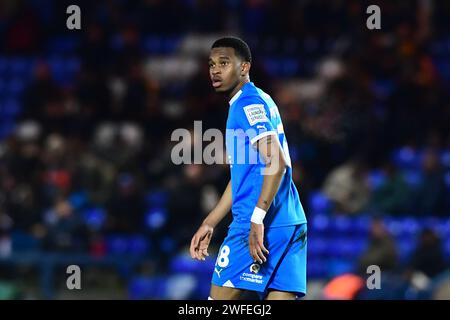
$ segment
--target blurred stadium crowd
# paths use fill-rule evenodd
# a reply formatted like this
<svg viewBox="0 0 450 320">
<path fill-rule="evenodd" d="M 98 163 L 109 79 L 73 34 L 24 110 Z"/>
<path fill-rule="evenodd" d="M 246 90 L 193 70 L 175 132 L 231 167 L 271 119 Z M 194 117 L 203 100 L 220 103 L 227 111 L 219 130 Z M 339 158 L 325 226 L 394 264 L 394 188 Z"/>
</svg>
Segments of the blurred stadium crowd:
<svg viewBox="0 0 450 320">
<path fill-rule="evenodd" d="M 215 258 L 201 264 L 185 256 L 193 232 L 219 198 L 229 179 L 227 165 L 175 165 L 171 161 L 171 132 L 177 128 L 192 129 L 195 120 L 201 120 L 203 128 L 225 128 L 227 101 L 213 92 L 208 76 L 207 58 L 212 41 L 224 34 L 240 35 L 249 43 L 254 59 L 250 80 L 274 97 L 282 114 L 294 168 L 294 177 L 310 224 L 308 272 L 311 285 L 310 298 L 449 298 L 448 279 L 445 275 L 450 259 L 450 29 L 450 2 L 442 0 L 375 1 L 382 9 L 382 30 L 368 31 L 365 10 L 370 3 L 363 1 L 172 0 L 124 1 L 119 0 L 77 1 L 82 13 L 82 31 L 68 31 L 65 26 L 67 1 L 37 0 L 21 1 L 3 0 L 0 5 L 0 285 L 0 296 L 41 298 L 42 294 L 30 295 L 22 281 L 25 273 L 39 274 L 35 266 L 50 261 L 67 261 L 76 256 L 87 267 L 107 257 L 114 263 L 125 260 L 135 264 L 117 266 L 126 298 L 205 299 Z M 382 290 L 365 291 L 366 267 L 371 264 L 379 265 L 383 273 Z M 227 231 L 225 222 L 216 230 L 212 253 Z M 353 288 L 327 281 L 355 276 Z M 53 287 L 47 272 L 39 281 Z M 45 296 L 54 297 L 48 287 Z"/>
</svg>

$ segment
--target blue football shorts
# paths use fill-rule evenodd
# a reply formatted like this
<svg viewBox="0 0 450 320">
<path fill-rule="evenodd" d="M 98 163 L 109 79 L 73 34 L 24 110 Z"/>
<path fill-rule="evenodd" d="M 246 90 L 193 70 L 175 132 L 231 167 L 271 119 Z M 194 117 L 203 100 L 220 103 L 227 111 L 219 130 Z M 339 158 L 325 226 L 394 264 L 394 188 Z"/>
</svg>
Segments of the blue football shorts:
<svg viewBox="0 0 450 320">
<path fill-rule="evenodd" d="M 254 262 L 249 252 L 248 243 L 250 229 L 238 228 L 230 228 L 219 250 L 212 278 L 212 284 L 223 287 L 231 287 L 259 292 L 259 297 L 264 298 L 270 289 L 295 293 L 298 298 L 303 297 L 306 293 L 307 234 L 307 223 L 297 225 L 265 228 L 264 243 L 270 254 L 266 255 L 267 261 L 261 264 Z"/>
</svg>

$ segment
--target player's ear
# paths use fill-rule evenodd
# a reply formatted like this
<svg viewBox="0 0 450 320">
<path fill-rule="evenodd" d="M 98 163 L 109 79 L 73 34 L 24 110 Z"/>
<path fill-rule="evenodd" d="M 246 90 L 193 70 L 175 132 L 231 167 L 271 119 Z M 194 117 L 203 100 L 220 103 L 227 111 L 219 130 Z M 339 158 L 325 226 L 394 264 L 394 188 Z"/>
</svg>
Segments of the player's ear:
<svg viewBox="0 0 450 320">
<path fill-rule="evenodd" d="M 241 76 L 245 76 L 249 71 L 250 69 L 250 63 L 248 62 L 243 62 L 241 68 Z"/>
</svg>

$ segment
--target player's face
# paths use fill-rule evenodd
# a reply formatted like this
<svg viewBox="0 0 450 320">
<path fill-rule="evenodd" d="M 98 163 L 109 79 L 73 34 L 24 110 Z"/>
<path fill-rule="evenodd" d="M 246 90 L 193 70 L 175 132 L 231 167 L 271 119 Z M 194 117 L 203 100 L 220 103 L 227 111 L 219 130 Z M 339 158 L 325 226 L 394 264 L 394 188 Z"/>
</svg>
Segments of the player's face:
<svg viewBox="0 0 450 320">
<path fill-rule="evenodd" d="M 242 68 L 242 63 L 241 59 L 236 56 L 233 48 L 224 47 L 220 47 L 211 49 L 209 60 L 209 69 L 210 77 L 212 84 L 216 92 L 227 92 L 231 91 L 239 84 L 240 80 L 240 72 Z"/>
</svg>

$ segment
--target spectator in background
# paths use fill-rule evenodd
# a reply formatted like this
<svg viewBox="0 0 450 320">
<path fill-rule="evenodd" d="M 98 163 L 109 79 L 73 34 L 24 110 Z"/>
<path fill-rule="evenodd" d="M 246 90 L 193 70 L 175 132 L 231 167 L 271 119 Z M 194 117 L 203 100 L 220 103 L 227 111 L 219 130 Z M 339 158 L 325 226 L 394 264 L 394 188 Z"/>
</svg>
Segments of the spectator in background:
<svg viewBox="0 0 450 320">
<path fill-rule="evenodd" d="M 401 174 L 393 164 L 389 161 L 387 161 L 382 168 L 386 177 L 384 181 L 378 189 L 374 191 L 371 201 L 371 208 L 377 212 L 381 212 L 387 214 L 406 214 L 410 208 L 411 190 Z"/>
<path fill-rule="evenodd" d="M 64 114 L 64 109 L 60 101 L 62 90 L 53 79 L 49 65 L 46 61 L 38 61 L 33 71 L 34 73 L 34 78 L 25 91 L 22 98 L 24 106 L 24 113 L 23 117 L 35 120 L 45 124 L 45 129 L 50 131 L 56 128 L 61 130 L 61 123 L 58 123 L 62 118 Z"/>
<path fill-rule="evenodd" d="M 170 229 L 169 234 L 173 235 L 181 246 L 190 242 L 191 231 L 200 221 L 204 219 L 206 213 L 202 211 L 201 202 L 202 184 L 205 178 L 204 166 L 196 164 L 188 164 L 183 167 L 181 181 L 171 190 L 169 198 L 169 217 L 168 226 Z"/>
<path fill-rule="evenodd" d="M 41 147 L 38 142 L 40 129 L 32 123 L 23 123 L 17 130 L 17 135 L 15 139 L 11 139 L 5 146 L 5 151 L 4 156 L 0 161 L 0 197 L 3 201 L 0 200 L 0 208 L 2 207 L 9 212 L 13 213 L 12 217 L 14 221 L 14 228 L 24 231 L 31 231 L 30 228 L 41 221 L 42 199 L 40 193 L 42 189 L 42 183 L 39 173 L 42 166 L 42 160 Z"/>
<path fill-rule="evenodd" d="M 364 162 L 359 159 L 353 159 L 334 169 L 331 172 L 326 179 L 323 187 L 323 191 L 334 203 L 336 211 L 352 214 L 358 213 L 365 208 L 370 197 L 370 191 L 366 182 L 367 170 Z"/>
<path fill-rule="evenodd" d="M 419 271 L 424 273 L 428 277 L 432 278 L 442 272 L 446 269 L 446 265 L 442 248 L 441 241 L 437 234 L 433 230 L 429 229 L 424 229 L 421 234 L 419 239 L 418 244 L 413 254 L 412 259 L 410 263 L 410 267 L 415 271 Z"/>
<path fill-rule="evenodd" d="M 142 231 L 145 211 L 145 204 L 141 184 L 137 179 L 136 175 L 128 172 L 121 172 L 117 175 L 115 189 L 112 194 L 106 205 L 109 217 L 109 224 L 108 229 L 112 232 L 132 233 Z"/>
<path fill-rule="evenodd" d="M 12 242 L 10 233 L 12 229 L 13 225 L 13 222 L 11 218 L 6 213 L 2 212 L 0 207 L 0 258 L 5 258 L 9 256 L 11 254 L 12 250 Z"/>
<path fill-rule="evenodd" d="M 66 251 L 68 250 L 73 252 L 85 250 L 86 246 L 83 239 L 86 239 L 84 231 L 85 231 L 84 226 L 78 217 L 74 212 L 73 208 L 69 201 L 63 196 L 58 196 L 54 202 L 53 207 L 51 208 L 45 213 L 44 218 L 47 231 L 43 241 L 44 249 L 51 251 Z"/>
<path fill-rule="evenodd" d="M 377 217 L 371 221 L 368 247 L 359 259 L 359 270 L 362 274 L 366 274 L 367 267 L 371 265 L 376 265 L 383 271 L 393 271 L 397 265 L 398 259 L 397 247 L 393 238 L 386 228 L 381 218 Z"/>
<path fill-rule="evenodd" d="M 422 168 L 423 176 L 416 195 L 416 204 L 414 208 L 419 215 L 442 215 L 445 211 L 445 183 L 441 169 L 438 155 L 435 151 L 429 150 L 424 155 L 422 163 Z"/>
</svg>

